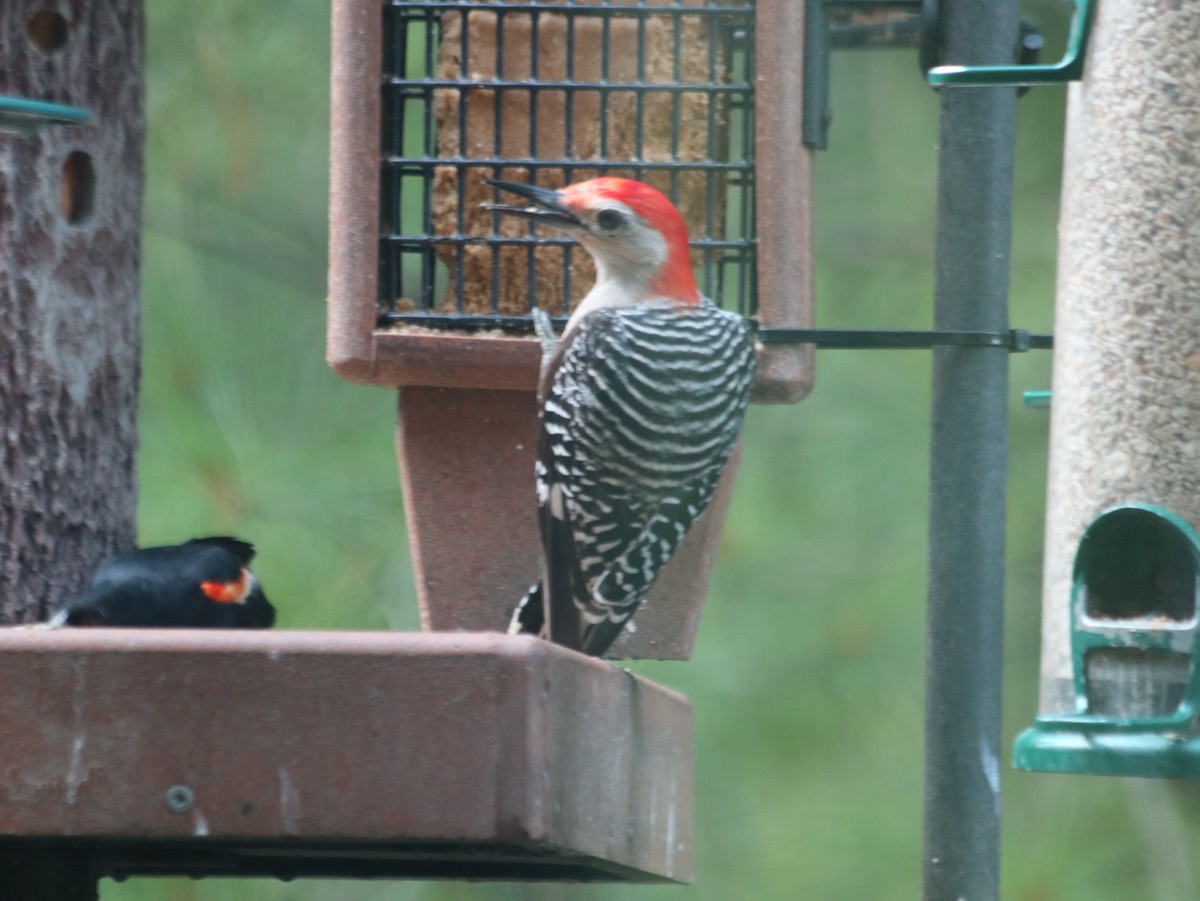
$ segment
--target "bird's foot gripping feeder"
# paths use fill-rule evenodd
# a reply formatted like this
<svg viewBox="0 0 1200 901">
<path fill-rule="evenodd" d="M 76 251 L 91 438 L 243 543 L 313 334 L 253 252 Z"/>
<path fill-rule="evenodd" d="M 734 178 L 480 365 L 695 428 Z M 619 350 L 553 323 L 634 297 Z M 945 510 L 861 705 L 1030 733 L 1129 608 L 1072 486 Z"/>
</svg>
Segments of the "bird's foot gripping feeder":
<svg viewBox="0 0 1200 901">
<path fill-rule="evenodd" d="M 1200 538 L 1189 524 L 1168 511 L 1149 506 L 1127 505 L 1106 510 L 1085 530 L 1076 558 L 1070 610 L 1075 712 L 1042 716 L 1016 740 L 1014 763 L 1020 769 L 1111 775 L 1170 777 L 1200 777 L 1200 724 L 1196 721 L 1200 691 L 1198 594 L 1200 590 Z"/>
</svg>

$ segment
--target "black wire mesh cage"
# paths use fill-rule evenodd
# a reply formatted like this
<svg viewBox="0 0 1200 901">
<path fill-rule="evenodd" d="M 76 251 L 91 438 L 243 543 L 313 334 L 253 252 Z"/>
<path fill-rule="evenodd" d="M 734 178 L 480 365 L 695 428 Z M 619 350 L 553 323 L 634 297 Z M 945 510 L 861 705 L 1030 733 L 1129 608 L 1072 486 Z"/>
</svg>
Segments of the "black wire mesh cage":
<svg viewBox="0 0 1200 901">
<path fill-rule="evenodd" d="M 656 186 L 675 202 L 687 221 L 700 290 L 724 307 L 753 315 L 756 293 L 755 236 L 755 7 L 751 0 L 570 0 L 518 2 L 386 0 L 383 5 L 378 326 L 404 329 L 414 326 L 526 330 L 533 305 L 564 316 L 591 286 L 594 276 L 587 253 L 565 236 L 480 209 L 480 203 L 500 199 L 487 179 L 528 182 L 554 188 L 600 175 L 628 176 Z"/>
</svg>

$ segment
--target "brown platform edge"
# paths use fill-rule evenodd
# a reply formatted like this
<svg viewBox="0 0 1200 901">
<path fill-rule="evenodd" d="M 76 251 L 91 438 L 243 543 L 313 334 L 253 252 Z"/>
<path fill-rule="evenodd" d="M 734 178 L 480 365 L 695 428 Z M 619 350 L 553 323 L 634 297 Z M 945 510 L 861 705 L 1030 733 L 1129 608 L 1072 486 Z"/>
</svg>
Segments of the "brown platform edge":
<svg viewBox="0 0 1200 901">
<path fill-rule="evenodd" d="M 690 704 L 679 694 L 613 666 L 528 637 L 481 633 L 346 633 L 0 629 L 0 683 L 10 686 L 0 703 L 6 739 L 0 747 L 0 856 L 27 848 L 72 850 L 104 874 L 323 875 L 540 880 L 689 881 L 692 875 L 692 720 Z M 191 796 L 184 809 L 171 810 L 168 793 L 183 785 Z"/>
<path fill-rule="evenodd" d="M 536 338 L 504 337 L 452 334 L 431 334 L 379 331 L 374 336 L 376 358 L 373 375 L 377 383 L 391 387 L 413 386 L 526 391 L 531 395 L 536 391 L 542 349 Z"/>
</svg>

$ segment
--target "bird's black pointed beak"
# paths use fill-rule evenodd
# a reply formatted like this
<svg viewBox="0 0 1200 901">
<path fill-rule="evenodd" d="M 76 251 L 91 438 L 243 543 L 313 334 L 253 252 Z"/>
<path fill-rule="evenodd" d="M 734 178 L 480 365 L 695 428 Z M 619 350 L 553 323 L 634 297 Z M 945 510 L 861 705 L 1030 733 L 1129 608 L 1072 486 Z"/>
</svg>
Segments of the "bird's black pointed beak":
<svg viewBox="0 0 1200 901">
<path fill-rule="evenodd" d="M 584 224 L 563 202 L 561 193 L 557 190 L 533 185 L 493 180 L 489 180 L 485 183 L 501 190 L 527 199 L 531 202 L 524 206 L 487 203 L 480 204 L 481 208 L 502 214 L 513 215 L 528 219 L 536 223 L 561 228 L 579 228 Z"/>
</svg>

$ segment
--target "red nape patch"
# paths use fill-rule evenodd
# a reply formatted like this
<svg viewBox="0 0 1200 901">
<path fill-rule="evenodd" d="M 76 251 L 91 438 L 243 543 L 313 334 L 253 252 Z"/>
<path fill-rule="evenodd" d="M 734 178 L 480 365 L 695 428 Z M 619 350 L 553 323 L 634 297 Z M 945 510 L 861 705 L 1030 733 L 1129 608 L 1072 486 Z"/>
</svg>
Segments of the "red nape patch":
<svg viewBox="0 0 1200 901">
<path fill-rule="evenodd" d="M 248 589 L 249 579 L 249 570 L 243 568 L 237 581 L 230 582 L 204 581 L 200 583 L 201 591 L 211 600 L 218 603 L 231 604 L 239 604 L 245 601 Z"/>
<path fill-rule="evenodd" d="M 651 281 L 650 288 L 653 295 L 674 299 L 678 305 L 685 307 L 693 307 L 699 304 L 699 293 L 691 266 L 691 262 L 685 236 L 674 243 L 669 243 L 668 258 Z"/>
</svg>

